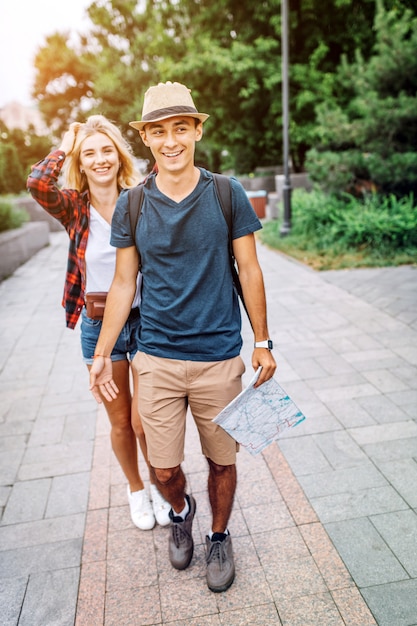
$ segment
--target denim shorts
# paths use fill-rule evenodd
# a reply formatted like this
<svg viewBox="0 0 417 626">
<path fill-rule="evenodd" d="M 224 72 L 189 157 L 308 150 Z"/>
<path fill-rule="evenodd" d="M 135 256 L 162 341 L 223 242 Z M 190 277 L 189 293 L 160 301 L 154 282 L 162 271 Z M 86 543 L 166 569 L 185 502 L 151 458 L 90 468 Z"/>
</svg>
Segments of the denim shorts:
<svg viewBox="0 0 417 626">
<path fill-rule="evenodd" d="M 132 360 L 137 351 L 137 331 L 140 319 L 139 308 L 133 308 L 117 340 L 111 355 L 111 361 Z M 89 318 L 86 313 L 86 308 L 84 307 L 81 314 L 81 346 L 83 357 L 83 361 L 87 364 L 93 364 L 93 357 L 102 325 L 102 321 Z"/>
</svg>

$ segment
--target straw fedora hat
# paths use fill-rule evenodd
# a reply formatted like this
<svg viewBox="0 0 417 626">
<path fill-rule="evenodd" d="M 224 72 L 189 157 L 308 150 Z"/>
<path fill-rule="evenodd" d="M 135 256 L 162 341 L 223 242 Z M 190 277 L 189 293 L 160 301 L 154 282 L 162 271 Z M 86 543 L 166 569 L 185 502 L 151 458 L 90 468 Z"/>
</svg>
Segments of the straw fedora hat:
<svg viewBox="0 0 417 626">
<path fill-rule="evenodd" d="M 141 120 L 129 122 L 129 125 L 138 130 L 142 130 L 146 124 L 166 119 L 175 116 L 183 116 L 196 118 L 203 122 L 210 116 L 208 114 L 200 113 L 197 110 L 192 99 L 190 91 L 186 86 L 177 82 L 173 83 L 169 81 L 149 88 L 145 93 Z"/>
</svg>

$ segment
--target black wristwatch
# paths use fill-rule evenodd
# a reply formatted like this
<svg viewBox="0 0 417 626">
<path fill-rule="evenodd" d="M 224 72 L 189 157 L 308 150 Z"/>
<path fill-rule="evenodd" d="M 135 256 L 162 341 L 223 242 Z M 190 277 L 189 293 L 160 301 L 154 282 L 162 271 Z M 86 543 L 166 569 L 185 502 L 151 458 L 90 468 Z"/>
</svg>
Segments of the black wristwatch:
<svg viewBox="0 0 417 626">
<path fill-rule="evenodd" d="M 254 348 L 267 348 L 268 350 L 272 350 L 273 348 L 273 341 L 269 339 L 267 340 L 256 342 L 254 344 Z"/>
</svg>

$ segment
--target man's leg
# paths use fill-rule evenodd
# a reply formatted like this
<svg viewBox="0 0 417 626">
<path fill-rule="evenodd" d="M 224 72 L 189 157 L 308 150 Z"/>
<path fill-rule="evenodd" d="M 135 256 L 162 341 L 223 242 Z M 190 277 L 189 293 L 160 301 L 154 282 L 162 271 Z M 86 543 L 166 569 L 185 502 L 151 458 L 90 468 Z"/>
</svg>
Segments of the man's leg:
<svg viewBox="0 0 417 626">
<path fill-rule="evenodd" d="M 187 407 L 187 391 L 185 386 L 187 381 L 186 362 L 156 357 L 138 351 L 133 362 L 139 376 L 139 404 L 138 409 L 141 416 L 147 443 L 151 472 L 158 490 L 172 507 L 169 513 L 170 521 L 169 556 L 172 566 L 178 569 L 185 569 L 190 563 L 193 553 L 192 524 L 196 507 L 194 497 L 185 494 L 185 478 L 180 465 L 184 457 L 185 424 Z"/>
<path fill-rule="evenodd" d="M 174 510 L 174 511 L 181 512 L 184 507 L 185 493 L 185 487 L 186 483 L 185 476 L 180 465 L 175 467 L 163 469 L 151 467 L 151 472 L 158 490 L 169 503 Z"/>
<path fill-rule="evenodd" d="M 192 495 L 186 495 L 185 488 L 186 480 L 180 465 L 175 467 L 163 469 L 159 468 L 152 468 L 152 472 L 158 489 L 171 505 L 171 510 L 169 514 L 171 520 L 171 524 L 169 542 L 169 556 L 172 566 L 180 570 L 187 568 L 191 561 L 193 554 L 194 544 L 192 536 L 192 525 L 196 509 L 196 503 Z"/>
<path fill-rule="evenodd" d="M 207 459 L 209 465 L 208 492 L 212 513 L 212 529 L 213 533 L 223 533 L 226 531 L 228 522 L 231 514 L 236 486 L 236 465 L 232 465 L 222 466 L 215 463 L 210 459 Z"/>
<path fill-rule="evenodd" d="M 202 368 L 200 393 L 193 396 L 191 409 L 196 415 L 203 451 L 209 464 L 208 492 L 212 513 L 212 527 L 206 538 L 207 586 L 213 592 L 225 592 L 233 584 L 235 573 L 232 540 L 228 530 L 228 523 L 232 510 L 236 486 L 236 442 L 220 427 L 213 423 L 213 419 L 242 389 L 241 377 L 244 371 L 244 364 L 239 357 L 226 361 L 210 364 Z"/>
<path fill-rule="evenodd" d="M 208 459 L 209 467 L 208 490 L 212 513 L 212 532 L 206 538 L 207 584 L 210 590 L 214 592 L 222 592 L 227 590 L 233 582 L 235 575 L 235 570 L 231 537 L 228 531 L 227 526 L 232 509 L 236 484 L 236 465 L 221 466 Z"/>
<path fill-rule="evenodd" d="M 222 428 L 212 421 L 228 403 L 239 394 L 242 388 L 241 378 L 245 368 L 241 357 L 236 357 L 227 361 L 193 364 L 196 372 L 192 392 L 188 397 L 191 410 L 198 428 L 203 452 L 209 463 L 208 493 L 212 511 L 212 527 L 206 538 L 207 583 L 210 590 L 217 592 L 225 591 L 233 583 L 235 570 L 231 537 L 227 528 L 232 509 L 236 485 L 236 456 L 237 444 Z"/>
</svg>

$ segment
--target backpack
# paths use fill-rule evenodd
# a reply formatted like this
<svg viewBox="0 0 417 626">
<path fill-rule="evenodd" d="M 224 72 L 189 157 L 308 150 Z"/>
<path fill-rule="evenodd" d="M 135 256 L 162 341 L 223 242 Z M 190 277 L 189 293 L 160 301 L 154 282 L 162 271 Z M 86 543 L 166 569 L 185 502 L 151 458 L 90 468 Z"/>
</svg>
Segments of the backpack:
<svg viewBox="0 0 417 626">
<path fill-rule="evenodd" d="M 228 229 L 230 267 L 235 288 L 241 300 L 250 321 L 250 318 L 244 300 L 242 289 L 237 271 L 235 258 L 233 254 L 232 237 L 232 201 L 230 180 L 227 176 L 215 173 L 213 173 L 215 188 L 219 201 Z M 137 186 L 128 190 L 128 207 L 132 236 L 136 231 L 137 224 L 141 213 L 143 201 L 143 183 L 139 183 Z"/>
</svg>

